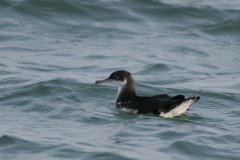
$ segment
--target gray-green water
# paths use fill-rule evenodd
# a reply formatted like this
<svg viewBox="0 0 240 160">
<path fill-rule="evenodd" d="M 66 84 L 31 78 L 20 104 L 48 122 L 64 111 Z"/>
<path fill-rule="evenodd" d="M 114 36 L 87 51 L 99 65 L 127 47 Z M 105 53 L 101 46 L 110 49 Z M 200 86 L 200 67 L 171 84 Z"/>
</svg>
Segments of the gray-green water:
<svg viewBox="0 0 240 160">
<path fill-rule="evenodd" d="M 240 159 L 240 61 L 240 4 L 239 0 L 225 1 L 204 1 L 192 0 L 176 1 L 154 0 L 6 0 L 0 0 L 0 160 L 16 159 L 21 160 L 32 159 L 36 160 L 43 159 L 162 159 Z M 114 106 L 117 88 L 110 85 L 94 85 L 95 80 L 108 77 L 111 72 L 122 68 L 131 72 L 136 82 L 138 95 L 147 96 L 166 93 L 170 95 L 183 94 L 187 96 L 197 95 L 202 96 L 200 100 L 192 105 L 189 114 L 174 118 L 164 118 L 151 115 L 138 115 L 126 113 L 114 113 Z"/>
</svg>

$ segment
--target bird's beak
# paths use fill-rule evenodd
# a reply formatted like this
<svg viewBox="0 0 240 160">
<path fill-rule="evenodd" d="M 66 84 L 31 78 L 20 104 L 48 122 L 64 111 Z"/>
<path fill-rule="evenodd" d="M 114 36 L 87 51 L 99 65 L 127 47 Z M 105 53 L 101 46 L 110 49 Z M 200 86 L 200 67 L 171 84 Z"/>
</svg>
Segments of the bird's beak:
<svg viewBox="0 0 240 160">
<path fill-rule="evenodd" d="M 107 83 L 111 80 L 108 78 L 104 80 L 98 80 L 94 83 L 96 84 L 101 83 Z"/>
</svg>

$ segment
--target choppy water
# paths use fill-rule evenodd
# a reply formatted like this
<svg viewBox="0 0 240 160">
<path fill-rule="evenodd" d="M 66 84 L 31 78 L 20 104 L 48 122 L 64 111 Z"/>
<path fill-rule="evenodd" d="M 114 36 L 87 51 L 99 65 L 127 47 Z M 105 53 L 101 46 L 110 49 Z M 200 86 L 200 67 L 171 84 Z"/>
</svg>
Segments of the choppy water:
<svg viewBox="0 0 240 160">
<path fill-rule="evenodd" d="M 183 1 L 147 0 L 50 0 L 0 0 L 0 138 L 0 160 L 20 159 L 131 159 L 240 159 L 240 69 L 240 4 L 239 0 L 225 1 L 209 1 L 187 0 Z M 138 115 L 126 113 L 114 113 L 114 106 L 117 88 L 110 85 L 94 85 L 95 80 L 108 77 L 110 73 L 119 69 L 124 69 L 131 72 L 136 82 L 138 95 L 145 96 L 166 93 L 170 95 L 183 94 L 187 96 L 198 95 L 202 98 L 192 106 L 189 113 L 175 118 L 163 118 L 151 115 Z"/>
</svg>

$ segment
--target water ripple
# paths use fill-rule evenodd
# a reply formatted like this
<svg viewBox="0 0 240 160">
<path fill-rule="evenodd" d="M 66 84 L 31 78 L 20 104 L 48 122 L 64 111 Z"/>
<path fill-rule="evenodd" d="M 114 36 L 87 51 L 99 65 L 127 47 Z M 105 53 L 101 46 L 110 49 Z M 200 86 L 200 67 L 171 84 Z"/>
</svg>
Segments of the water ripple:
<svg viewBox="0 0 240 160">
<path fill-rule="evenodd" d="M 16 1 L 0 0 L 0 27 L 1 31 L 0 40 L 0 94 L 0 122 L 1 126 L 0 149 L 2 159 L 57 159 L 61 158 L 70 159 L 219 159 L 239 159 L 239 118 L 240 114 L 239 55 L 239 15 L 240 3 L 236 0 L 230 2 L 222 1 L 217 2 L 189 0 L 177 1 L 135 0 L 131 1 L 123 0 L 60 0 L 56 1 L 40 0 L 20 0 Z M 152 114 L 143 115 L 121 112 L 114 112 L 117 88 L 107 84 L 94 85 L 95 80 L 108 77 L 113 70 L 125 69 L 131 72 L 136 82 L 138 95 L 147 96 L 166 93 L 172 96 L 182 94 L 186 96 L 198 95 L 202 98 L 192 105 L 188 114 L 173 118 L 163 118 Z"/>
</svg>

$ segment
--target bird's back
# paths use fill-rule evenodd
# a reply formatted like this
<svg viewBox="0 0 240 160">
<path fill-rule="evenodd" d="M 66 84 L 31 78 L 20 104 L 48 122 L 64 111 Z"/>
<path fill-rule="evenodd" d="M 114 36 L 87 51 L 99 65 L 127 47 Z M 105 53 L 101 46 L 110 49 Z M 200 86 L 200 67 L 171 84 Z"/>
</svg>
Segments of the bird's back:
<svg viewBox="0 0 240 160">
<path fill-rule="evenodd" d="M 178 95 L 173 97 L 171 97 L 166 94 L 160 94 L 162 95 L 158 95 L 150 97 L 139 97 L 137 96 L 130 100 L 125 102 L 117 102 L 117 106 L 121 109 L 126 110 L 126 109 L 131 110 L 140 114 L 152 113 L 153 114 L 159 115 L 162 113 L 167 113 L 174 109 L 176 107 L 183 103 L 185 101 L 187 101 L 193 99 L 195 101 L 199 99 L 199 97 L 191 97 L 184 99 L 186 98 L 182 95 Z M 190 103 L 189 107 L 191 105 Z"/>
</svg>

